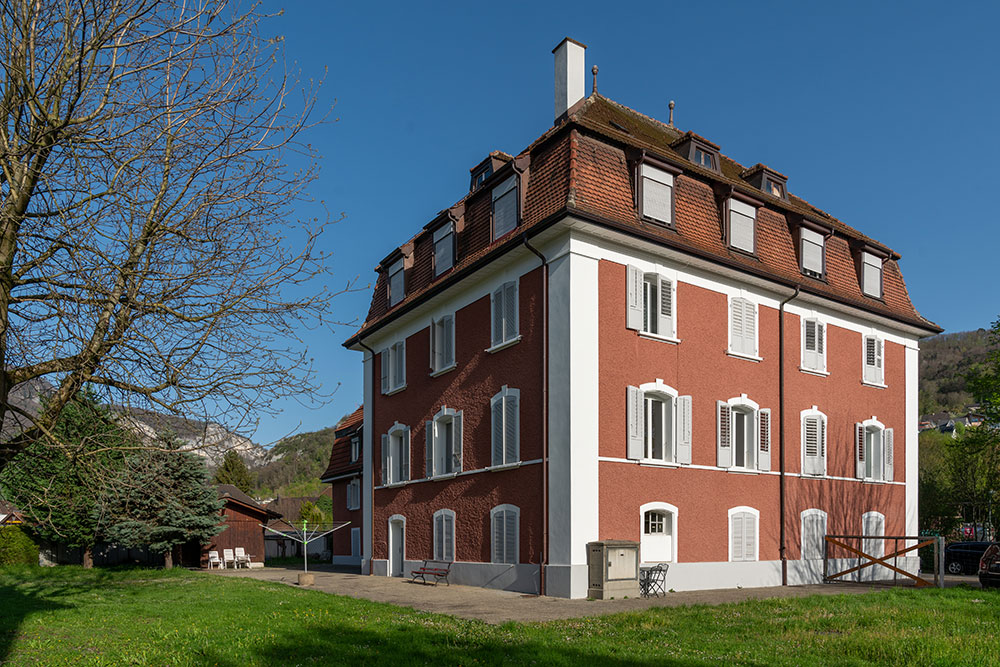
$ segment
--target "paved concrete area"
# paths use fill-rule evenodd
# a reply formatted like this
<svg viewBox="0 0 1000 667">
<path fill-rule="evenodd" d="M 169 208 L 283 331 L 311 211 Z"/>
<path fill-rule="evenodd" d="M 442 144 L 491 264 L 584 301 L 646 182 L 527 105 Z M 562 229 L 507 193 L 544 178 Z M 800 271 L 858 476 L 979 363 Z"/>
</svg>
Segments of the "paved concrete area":
<svg viewBox="0 0 1000 667">
<path fill-rule="evenodd" d="M 858 594 L 884 591 L 887 587 L 847 583 L 839 584 L 681 592 L 669 593 L 664 597 L 598 601 L 576 600 L 527 595 L 506 591 L 455 585 L 428 586 L 410 583 L 408 579 L 370 576 L 333 571 L 331 567 L 321 566 L 315 570 L 310 565 L 310 572 L 315 575 L 315 584 L 312 588 L 319 591 L 408 607 L 420 610 L 495 623 L 511 621 L 535 622 L 603 615 L 654 608 L 706 604 L 712 605 L 754 599 L 803 597 L 814 595 Z M 280 568 L 266 568 L 262 570 L 212 570 L 220 576 L 245 577 L 297 586 L 297 576 L 301 570 Z"/>
</svg>

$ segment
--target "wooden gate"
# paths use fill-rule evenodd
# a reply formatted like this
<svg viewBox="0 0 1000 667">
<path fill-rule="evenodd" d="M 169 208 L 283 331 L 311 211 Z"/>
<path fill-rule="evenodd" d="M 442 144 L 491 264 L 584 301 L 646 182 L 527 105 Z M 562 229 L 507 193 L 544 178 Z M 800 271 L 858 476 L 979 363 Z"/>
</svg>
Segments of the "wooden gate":
<svg viewBox="0 0 1000 667">
<path fill-rule="evenodd" d="M 915 587 L 944 586 L 944 578 L 943 537 L 888 536 L 868 535 L 826 535 L 824 547 L 824 583 L 845 582 L 842 578 L 870 567 L 880 565 L 893 572 L 892 584 L 897 585 L 906 581 L 898 579 L 900 575 L 914 581 Z M 917 575 L 913 575 L 898 567 L 898 557 L 909 552 L 930 545 L 934 545 L 934 579 L 933 583 Z M 839 572 L 829 573 L 831 547 L 842 549 L 857 556 L 858 565 Z M 862 551 L 866 540 L 882 540 L 884 554 L 885 544 L 891 539 L 894 543 L 894 551 L 887 555 L 878 556 Z M 850 545 L 845 540 L 860 540 L 861 549 Z M 916 543 L 911 546 L 900 548 L 900 540 L 904 544 L 909 541 Z"/>
</svg>

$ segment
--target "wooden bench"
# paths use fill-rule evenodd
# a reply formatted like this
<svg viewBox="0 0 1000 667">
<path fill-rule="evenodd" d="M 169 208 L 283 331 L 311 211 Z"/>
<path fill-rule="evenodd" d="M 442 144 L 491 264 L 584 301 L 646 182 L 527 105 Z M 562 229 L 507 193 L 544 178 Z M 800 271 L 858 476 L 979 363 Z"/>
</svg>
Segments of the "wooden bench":
<svg viewBox="0 0 1000 667">
<path fill-rule="evenodd" d="M 443 580 L 450 586 L 448 578 L 452 563 L 444 561 L 424 560 L 422 567 L 412 570 L 412 577 L 411 581 L 415 583 L 418 578 L 425 584 L 432 583 L 428 581 L 428 577 L 433 578 L 433 584 L 435 585 Z"/>
</svg>

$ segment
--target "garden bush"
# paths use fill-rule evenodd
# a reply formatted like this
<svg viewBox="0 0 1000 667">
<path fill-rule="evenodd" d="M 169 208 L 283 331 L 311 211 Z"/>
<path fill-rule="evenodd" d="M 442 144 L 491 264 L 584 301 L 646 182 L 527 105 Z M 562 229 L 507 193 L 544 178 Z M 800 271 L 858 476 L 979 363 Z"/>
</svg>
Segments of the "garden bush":
<svg viewBox="0 0 1000 667">
<path fill-rule="evenodd" d="M 18 525 L 0 526 L 0 565 L 38 565 L 39 551 L 38 547 L 28 534 Z"/>
</svg>

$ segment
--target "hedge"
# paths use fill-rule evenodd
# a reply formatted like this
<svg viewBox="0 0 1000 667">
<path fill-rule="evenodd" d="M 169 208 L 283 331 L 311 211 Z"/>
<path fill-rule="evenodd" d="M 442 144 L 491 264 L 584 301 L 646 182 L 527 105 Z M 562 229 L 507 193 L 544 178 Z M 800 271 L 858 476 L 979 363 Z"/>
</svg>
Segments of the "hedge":
<svg viewBox="0 0 1000 667">
<path fill-rule="evenodd" d="M 0 565 L 14 565 L 18 564 L 33 565 L 38 565 L 39 551 L 38 546 L 20 526 L 14 525 L 0 527 Z"/>
</svg>

